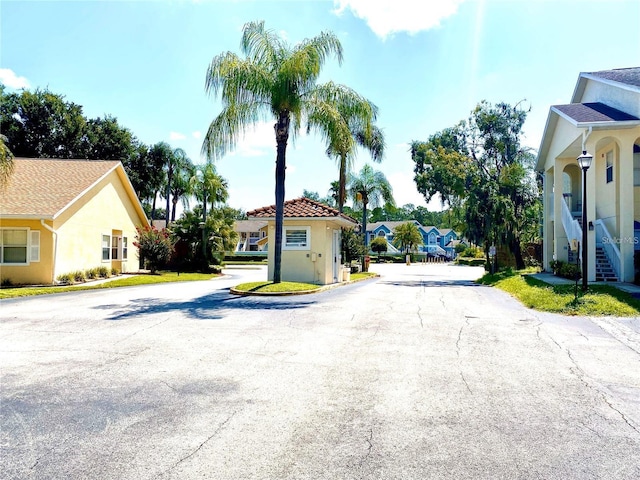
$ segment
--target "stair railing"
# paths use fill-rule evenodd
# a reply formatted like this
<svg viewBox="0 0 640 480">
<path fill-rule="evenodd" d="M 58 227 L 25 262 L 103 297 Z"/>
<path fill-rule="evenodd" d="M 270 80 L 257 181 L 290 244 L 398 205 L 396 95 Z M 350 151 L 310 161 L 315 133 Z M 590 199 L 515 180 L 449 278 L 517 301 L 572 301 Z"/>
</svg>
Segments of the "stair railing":
<svg viewBox="0 0 640 480">
<path fill-rule="evenodd" d="M 619 248 L 602 220 L 599 219 L 594 222 L 596 231 L 596 246 L 602 248 L 618 279 L 621 280 L 621 256 Z"/>
<path fill-rule="evenodd" d="M 566 202 L 562 201 L 564 202 L 560 202 L 562 205 L 562 215 L 561 217 L 563 226 L 569 243 L 575 239 L 580 245 L 579 258 L 582 259 L 582 229 L 579 223 L 573 216 Z"/>
</svg>

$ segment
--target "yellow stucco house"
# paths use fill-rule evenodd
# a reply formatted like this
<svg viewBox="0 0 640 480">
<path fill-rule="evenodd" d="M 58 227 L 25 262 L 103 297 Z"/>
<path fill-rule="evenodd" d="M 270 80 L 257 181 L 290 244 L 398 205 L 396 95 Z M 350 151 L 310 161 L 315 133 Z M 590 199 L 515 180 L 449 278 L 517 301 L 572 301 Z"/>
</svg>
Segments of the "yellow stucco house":
<svg viewBox="0 0 640 480">
<path fill-rule="evenodd" d="M 0 193 L 0 279 L 16 284 L 53 284 L 59 275 L 103 266 L 123 272 L 139 271 L 139 261 L 133 242 L 136 235 L 136 226 L 149 226 L 148 221 L 136 194 L 121 163 L 117 161 L 102 161 L 16 158 L 14 171 L 6 187 Z"/>
<path fill-rule="evenodd" d="M 536 170 L 543 172 L 544 192 L 543 238 L 544 267 L 548 270 L 551 260 L 569 261 L 572 256 L 570 245 L 582 241 L 582 227 L 586 228 L 588 233 L 587 245 L 588 281 L 607 280 L 630 282 L 634 280 L 634 251 L 640 248 L 640 238 L 637 232 L 640 225 L 640 67 L 584 73 L 580 73 L 570 104 L 551 106 L 538 155 Z M 593 156 L 593 161 L 586 173 L 587 201 L 587 225 L 581 225 L 582 211 L 583 173 L 576 160 L 584 151 Z"/>
<path fill-rule="evenodd" d="M 284 202 L 284 212 L 281 275 L 282 280 L 326 285 L 342 281 L 341 250 L 341 227 L 353 227 L 357 224 L 356 220 L 328 206 L 304 197 Z M 275 205 L 246 212 L 249 219 L 266 221 L 268 232 L 266 239 L 268 244 L 268 280 L 274 280 L 274 254 L 271 240 L 275 234 Z"/>
</svg>

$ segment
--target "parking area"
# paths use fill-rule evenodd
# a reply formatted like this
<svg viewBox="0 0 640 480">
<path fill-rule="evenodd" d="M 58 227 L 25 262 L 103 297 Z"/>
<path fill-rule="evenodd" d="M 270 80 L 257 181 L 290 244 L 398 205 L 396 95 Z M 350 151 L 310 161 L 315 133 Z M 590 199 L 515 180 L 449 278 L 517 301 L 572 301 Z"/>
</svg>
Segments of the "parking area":
<svg viewBox="0 0 640 480">
<path fill-rule="evenodd" d="M 265 270 L 233 269 L 219 280 L 81 292 L 7 301 L 0 306 L 0 471 L 5 479 L 354 479 L 601 478 L 634 479 L 640 477 L 640 331 L 638 319 L 564 317 L 529 311 L 503 292 L 473 283 L 482 269 L 444 264 L 372 265 L 381 277 L 310 295 L 265 298 L 230 296 L 228 288 L 238 283 L 266 278 Z"/>
</svg>

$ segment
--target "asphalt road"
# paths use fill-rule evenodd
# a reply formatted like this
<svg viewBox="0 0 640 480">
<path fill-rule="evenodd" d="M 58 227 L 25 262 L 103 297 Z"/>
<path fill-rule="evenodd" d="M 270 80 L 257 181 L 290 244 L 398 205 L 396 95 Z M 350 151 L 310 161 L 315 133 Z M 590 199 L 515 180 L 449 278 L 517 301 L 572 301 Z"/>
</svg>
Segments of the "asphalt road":
<svg viewBox="0 0 640 480">
<path fill-rule="evenodd" d="M 640 479 L 640 319 L 562 317 L 530 311 L 499 290 L 472 284 L 481 273 L 477 268 L 440 265 L 372 265 L 383 277 L 311 295 L 283 297 L 239 297 L 228 294 L 228 287 L 246 280 L 265 278 L 265 271 L 228 271 L 228 277 L 211 281 L 78 292 L 2 302 L 0 309 L 0 477 L 4 479 L 162 479 Z"/>
</svg>

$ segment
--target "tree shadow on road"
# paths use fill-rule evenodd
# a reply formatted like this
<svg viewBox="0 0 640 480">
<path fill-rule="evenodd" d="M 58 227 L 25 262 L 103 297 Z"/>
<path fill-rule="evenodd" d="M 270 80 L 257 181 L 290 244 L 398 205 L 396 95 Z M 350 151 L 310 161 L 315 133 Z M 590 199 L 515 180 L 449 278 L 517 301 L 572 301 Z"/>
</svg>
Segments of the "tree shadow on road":
<svg viewBox="0 0 640 480">
<path fill-rule="evenodd" d="M 299 296 L 293 297 L 248 297 L 231 295 L 227 289 L 222 289 L 215 292 L 187 301 L 178 301 L 164 300 L 160 298 L 142 298 L 134 299 L 125 304 L 118 304 L 102 305 L 96 308 L 103 310 L 113 310 L 113 314 L 105 319 L 110 320 L 121 320 L 129 318 L 134 318 L 141 315 L 150 315 L 162 313 L 179 312 L 190 318 L 198 320 L 219 320 L 223 318 L 223 313 L 232 310 L 272 310 L 305 308 L 317 302 L 314 301 L 302 301 Z"/>
<path fill-rule="evenodd" d="M 450 280 L 444 279 L 434 279 L 432 280 L 412 280 L 390 281 L 380 281 L 377 283 L 389 285 L 412 287 L 440 287 L 461 286 L 476 287 L 481 286 L 473 280 L 455 279 Z"/>
</svg>

